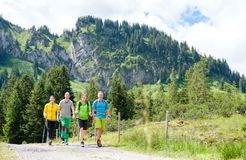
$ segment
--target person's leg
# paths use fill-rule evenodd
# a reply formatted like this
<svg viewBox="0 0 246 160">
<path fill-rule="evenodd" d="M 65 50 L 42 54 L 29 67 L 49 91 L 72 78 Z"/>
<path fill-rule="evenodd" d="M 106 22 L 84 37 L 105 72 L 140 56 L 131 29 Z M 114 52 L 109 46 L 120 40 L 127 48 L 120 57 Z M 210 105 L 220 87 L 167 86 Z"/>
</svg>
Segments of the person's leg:
<svg viewBox="0 0 246 160">
<path fill-rule="evenodd" d="M 54 137 L 53 138 L 54 133 L 53 135 L 55 126 L 55 121 L 50 121 L 50 139 L 51 141 Z"/>
<path fill-rule="evenodd" d="M 87 120 L 82 120 L 81 134 L 81 141 L 84 141 L 84 137 L 86 133 L 88 123 Z"/>
<path fill-rule="evenodd" d="M 65 137 L 64 138 L 66 143 L 67 143 L 69 138 L 69 134 L 70 126 L 71 118 L 65 118 Z"/>
<path fill-rule="evenodd" d="M 47 120 L 46 119 L 45 124 L 47 131 L 47 140 L 49 141 L 51 139 L 50 134 L 50 121 Z"/>
<path fill-rule="evenodd" d="M 63 142 L 65 139 L 65 133 L 66 135 L 65 128 L 65 118 L 63 117 L 61 117 L 61 138 Z"/>
<path fill-rule="evenodd" d="M 102 129 L 102 119 L 97 117 L 96 117 L 95 121 L 96 119 L 96 123 L 97 137 L 97 143 L 98 147 L 102 147 L 101 141 Z"/>
<path fill-rule="evenodd" d="M 82 134 L 83 128 L 82 120 L 78 119 L 79 132 L 80 138 L 81 143 L 83 140 L 83 134 L 82 136 L 83 132 Z"/>
<path fill-rule="evenodd" d="M 97 128 L 97 139 L 100 140 L 101 138 L 102 133 L 102 129 L 101 128 Z"/>
</svg>

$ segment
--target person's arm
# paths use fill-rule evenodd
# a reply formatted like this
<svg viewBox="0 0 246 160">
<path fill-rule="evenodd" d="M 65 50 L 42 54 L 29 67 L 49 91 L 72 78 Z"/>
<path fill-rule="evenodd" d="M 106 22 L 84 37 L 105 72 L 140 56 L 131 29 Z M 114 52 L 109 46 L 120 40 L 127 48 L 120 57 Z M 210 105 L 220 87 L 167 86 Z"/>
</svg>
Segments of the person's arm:
<svg viewBox="0 0 246 160">
<path fill-rule="evenodd" d="M 108 101 L 106 104 L 106 109 L 107 121 L 110 121 L 111 119 L 110 110 L 108 105 Z"/>
<path fill-rule="evenodd" d="M 92 109 L 91 108 L 90 102 L 88 102 L 89 106 L 89 115 L 92 116 L 91 113 Z"/>
<path fill-rule="evenodd" d="M 47 105 L 45 105 L 43 113 L 44 118 L 46 119 L 47 117 Z"/>
<path fill-rule="evenodd" d="M 58 118 L 60 119 L 61 115 L 62 103 L 62 101 L 60 101 L 58 106 L 59 106 Z"/>
<path fill-rule="evenodd" d="M 75 114 L 78 114 L 79 105 L 79 101 L 78 103 L 77 101 L 75 109 Z"/>
<path fill-rule="evenodd" d="M 91 115 L 94 119 L 95 115 L 95 104 L 96 106 L 95 102 L 95 100 L 92 105 L 92 110 Z"/>
<path fill-rule="evenodd" d="M 57 120 L 59 123 L 59 117 L 60 109 L 59 105 L 57 105 Z"/>
<path fill-rule="evenodd" d="M 71 106 L 73 117 L 72 116 L 73 120 L 75 118 L 75 114 L 74 105 L 72 101 L 72 106 Z"/>
</svg>

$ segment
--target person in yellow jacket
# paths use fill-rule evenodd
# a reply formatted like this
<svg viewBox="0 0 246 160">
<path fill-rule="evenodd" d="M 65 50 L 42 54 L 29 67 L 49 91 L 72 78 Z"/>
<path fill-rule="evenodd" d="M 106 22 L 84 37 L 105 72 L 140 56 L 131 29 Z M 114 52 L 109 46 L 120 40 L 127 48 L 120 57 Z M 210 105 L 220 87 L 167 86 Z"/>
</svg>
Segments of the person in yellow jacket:
<svg viewBox="0 0 246 160">
<path fill-rule="evenodd" d="M 45 119 L 45 123 L 47 130 L 48 144 L 51 145 L 52 145 L 52 143 L 53 131 L 56 125 L 56 122 L 60 121 L 59 120 L 59 107 L 57 103 L 55 102 L 55 98 L 54 96 L 50 96 L 49 102 L 50 100 L 50 102 L 45 105 L 43 113 Z"/>
</svg>

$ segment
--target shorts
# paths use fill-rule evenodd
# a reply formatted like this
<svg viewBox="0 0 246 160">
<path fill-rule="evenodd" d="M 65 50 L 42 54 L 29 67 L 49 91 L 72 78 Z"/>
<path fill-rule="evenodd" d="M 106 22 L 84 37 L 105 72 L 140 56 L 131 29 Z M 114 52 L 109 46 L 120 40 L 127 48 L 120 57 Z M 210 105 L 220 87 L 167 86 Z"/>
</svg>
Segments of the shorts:
<svg viewBox="0 0 246 160">
<path fill-rule="evenodd" d="M 105 131 L 106 129 L 106 118 L 100 118 L 96 117 L 95 120 L 95 125 L 97 129 L 102 129 L 102 131 Z"/>
<path fill-rule="evenodd" d="M 88 126 L 88 120 L 84 120 L 78 119 L 78 124 L 79 128 L 83 128 L 83 130 L 87 130 Z"/>
</svg>

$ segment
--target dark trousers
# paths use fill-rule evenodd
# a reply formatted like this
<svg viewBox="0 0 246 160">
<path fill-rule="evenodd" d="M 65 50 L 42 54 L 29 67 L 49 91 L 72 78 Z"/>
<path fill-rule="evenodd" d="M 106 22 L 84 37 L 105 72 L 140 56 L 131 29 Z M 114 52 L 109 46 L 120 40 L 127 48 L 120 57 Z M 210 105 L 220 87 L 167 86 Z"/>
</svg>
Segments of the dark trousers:
<svg viewBox="0 0 246 160">
<path fill-rule="evenodd" d="M 47 135 L 48 140 L 51 140 L 53 137 L 53 133 L 56 126 L 56 121 L 52 121 L 46 120 Z"/>
</svg>

